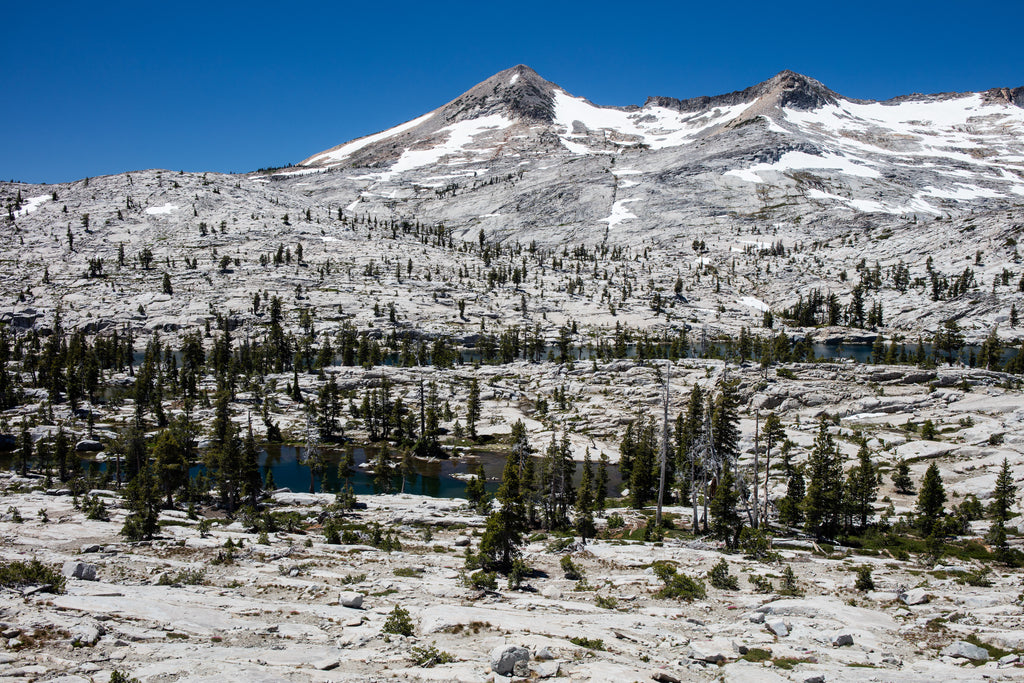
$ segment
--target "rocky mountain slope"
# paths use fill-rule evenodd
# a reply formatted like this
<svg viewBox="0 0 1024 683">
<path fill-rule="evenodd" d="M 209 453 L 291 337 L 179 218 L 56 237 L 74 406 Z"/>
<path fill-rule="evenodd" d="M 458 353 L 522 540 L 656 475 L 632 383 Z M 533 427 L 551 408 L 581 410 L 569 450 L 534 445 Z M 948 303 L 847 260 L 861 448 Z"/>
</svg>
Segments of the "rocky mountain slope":
<svg viewBox="0 0 1024 683">
<path fill-rule="evenodd" d="M 569 319 L 600 336 L 619 323 L 650 329 L 678 327 L 680 321 L 735 333 L 740 326 L 758 326 L 763 309 L 779 313 L 813 292 L 835 293 L 844 307 L 869 267 L 879 275 L 867 301 L 884 305 L 883 331 L 927 336 L 952 317 L 976 340 L 998 324 L 1006 337 L 1012 307 L 1024 307 L 1017 242 L 1024 220 L 1024 112 L 1020 88 L 960 94 L 914 95 L 879 103 L 846 98 L 811 79 L 788 71 L 740 92 L 684 100 L 652 96 L 642 106 L 604 107 L 570 94 L 523 65 L 498 73 L 446 105 L 400 126 L 326 150 L 289 169 L 233 176 L 142 171 L 51 186 L 0 184 L 6 227 L 0 239 L 7 257 L 1 283 L 14 316 L 24 308 L 51 313 L 62 300 L 73 324 L 124 324 L 170 330 L 196 324 L 224 307 L 244 316 L 254 291 L 300 293 L 285 303 L 338 309 L 363 328 L 373 323 L 372 306 L 393 304 L 410 324 L 457 335 L 484 316 L 498 325 L 539 324 L 550 331 Z M 462 245 L 476 244 L 482 233 L 487 243 L 514 249 L 501 255 L 501 268 L 530 267 L 524 282 L 483 282 L 494 260 Z M 303 244 L 303 263 L 269 269 L 257 260 Z M 684 286 L 662 318 L 651 299 L 668 294 L 677 278 Z M 159 294 L 164 271 L 174 284 L 174 298 Z M 100 278 L 83 278 L 97 258 L 105 265 Z M 137 256 L 148 250 L 154 257 L 149 269 L 138 268 Z M 451 315 L 460 299 L 478 316 Z M 899 287 L 889 275 L 905 267 L 906 283 Z M 525 262 L 514 245 L 534 245 Z M 931 279 L 951 285 L 936 297 Z M 428 227 L 445 238 L 422 239 Z M 581 244 L 587 253 L 567 254 Z"/>
</svg>

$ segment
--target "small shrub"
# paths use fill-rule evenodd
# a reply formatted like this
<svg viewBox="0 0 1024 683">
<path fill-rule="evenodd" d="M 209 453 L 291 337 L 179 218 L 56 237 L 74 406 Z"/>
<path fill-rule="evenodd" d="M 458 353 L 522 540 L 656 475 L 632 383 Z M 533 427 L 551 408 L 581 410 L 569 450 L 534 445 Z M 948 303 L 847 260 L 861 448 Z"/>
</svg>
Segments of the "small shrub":
<svg viewBox="0 0 1024 683">
<path fill-rule="evenodd" d="M 579 581 L 584 578 L 584 573 L 573 561 L 570 555 L 566 555 L 561 558 L 560 564 L 565 578 L 570 580 Z"/>
<path fill-rule="evenodd" d="M 607 596 L 595 595 L 595 605 L 603 609 L 615 609 L 618 605 L 618 601 L 616 597 L 612 596 Z"/>
<path fill-rule="evenodd" d="M 60 594 L 65 591 L 66 580 L 57 568 L 45 565 L 36 559 L 26 562 L 17 561 L 6 563 L 0 563 L 0 586 L 15 589 L 31 586 L 44 586 L 42 592 Z"/>
<path fill-rule="evenodd" d="M 397 567 L 393 569 L 393 575 L 401 577 L 416 577 L 420 575 L 421 571 L 416 569 L 412 567 Z"/>
<path fill-rule="evenodd" d="M 481 570 L 469 575 L 468 580 L 469 586 L 476 589 L 493 591 L 497 590 L 497 576 L 496 572 L 489 572 Z"/>
<path fill-rule="evenodd" d="M 660 580 L 664 583 L 664 587 L 656 593 L 656 597 L 686 600 L 701 599 L 706 598 L 706 589 L 702 581 L 683 574 L 679 574 L 674 566 L 664 561 L 660 561 L 653 564 L 653 570 Z"/>
<path fill-rule="evenodd" d="M 347 575 L 341 579 L 341 583 L 345 585 L 356 584 L 361 583 L 366 580 L 367 575 L 364 572 L 359 574 Z"/>
<path fill-rule="evenodd" d="M 448 652 L 437 649 L 434 643 L 428 646 L 414 646 L 411 650 L 412 658 L 415 666 L 425 668 L 431 668 L 439 664 L 446 664 L 456 661 L 455 656 Z"/>
<path fill-rule="evenodd" d="M 532 571 L 521 558 L 516 558 L 513 562 L 508 574 L 507 584 L 509 589 L 517 590 L 521 587 L 523 581 Z"/>
<path fill-rule="evenodd" d="M 862 565 L 856 568 L 857 577 L 855 583 L 855 589 L 863 592 L 874 590 L 875 586 L 872 576 L 872 568 L 868 565 Z"/>
<path fill-rule="evenodd" d="M 410 613 L 399 605 L 396 604 L 386 620 L 382 630 L 383 633 L 406 636 L 412 636 L 414 632 L 414 626 L 411 619 Z"/>
<path fill-rule="evenodd" d="M 607 529 L 619 529 L 624 527 L 625 523 L 623 517 L 618 513 L 613 513 L 608 517 L 607 524 Z"/>
<path fill-rule="evenodd" d="M 729 574 L 729 565 L 723 557 L 708 573 L 708 580 L 712 586 L 721 590 L 739 590 L 739 586 L 737 576 Z"/>
<path fill-rule="evenodd" d="M 593 639 L 580 636 L 570 637 L 569 641 L 578 646 L 594 650 L 604 650 L 605 648 L 602 639 Z"/>
<path fill-rule="evenodd" d="M 206 583 L 205 573 L 205 569 L 201 568 L 184 568 L 175 574 L 165 573 L 160 576 L 157 585 L 165 586 L 176 585 L 202 585 Z"/>
<path fill-rule="evenodd" d="M 797 584 L 795 575 L 791 567 L 787 565 L 783 573 L 782 585 L 778 592 L 780 595 L 791 596 L 800 596 L 802 593 Z"/>
<path fill-rule="evenodd" d="M 768 577 L 761 575 L 752 575 L 754 574 L 748 576 L 748 580 L 756 593 L 770 594 L 774 592 L 774 588 L 772 582 Z"/>
<path fill-rule="evenodd" d="M 111 672 L 109 683 L 140 683 L 138 678 L 130 677 L 128 674 L 116 669 Z"/>
</svg>

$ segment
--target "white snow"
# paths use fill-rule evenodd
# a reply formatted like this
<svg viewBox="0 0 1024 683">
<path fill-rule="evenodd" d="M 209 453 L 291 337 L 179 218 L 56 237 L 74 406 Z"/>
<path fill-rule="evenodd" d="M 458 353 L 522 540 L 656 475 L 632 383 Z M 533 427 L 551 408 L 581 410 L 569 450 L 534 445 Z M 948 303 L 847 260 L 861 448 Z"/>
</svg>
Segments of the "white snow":
<svg viewBox="0 0 1024 683">
<path fill-rule="evenodd" d="M 584 145 L 570 141 L 567 137 L 561 135 L 560 139 L 563 145 L 571 152 L 578 155 L 585 155 L 590 153 L 589 148 Z"/>
<path fill-rule="evenodd" d="M 755 165 L 745 170 L 740 169 L 728 171 L 724 174 L 737 177 L 750 182 L 764 182 L 758 174 L 766 172 L 781 172 L 810 169 L 819 170 L 834 170 L 846 175 L 868 178 L 880 178 L 879 172 L 869 167 L 854 162 L 848 158 L 833 154 L 819 156 L 797 151 L 784 153 L 778 161 L 772 164 L 764 163 Z M 757 180 L 752 179 L 757 176 Z"/>
<path fill-rule="evenodd" d="M 602 219 L 602 222 L 607 222 L 610 228 L 615 228 L 619 223 L 638 217 L 625 207 L 625 203 L 640 201 L 640 198 L 625 199 L 618 200 L 613 203 L 611 214 L 608 218 Z"/>
<path fill-rule="evenodd" d="M 14 212 L 15 219 L 16 218 L 24 216 L 38 209 L 42 204 L 51 199 L 51 195 L 49 194 L 28 198 L 23 207 Z"/>
<path fill-rule="evenodd" d="M 459 153 L 472 154 L 473 150 L 467 148 L 478 135 L 511 126 L 516 122 L 499 114 L 461 121 L 440 129 L 439 134 L 448 136 L 443 142 L 426 149 L 407 149 L 388 171 L 380 175 L 380 180 L 388 180 L 400 173 L 439 162 L 443 157 Z"/>
<path fill-rule="evenodd" d="M 518 81 L 519 77 L 519 73 L 514 73 L 509 82 L 510 86 L 515 84 Z"/>
<path fill-rule="evenodd" d="M 179 207 L 171 203 L 167 203 L 161 206 L 150 207 L 144 210 L 147 215 L 166 215 L 178 210 Z"/>
<path fill-rule="evenodd" d="M 737 300 L 737 303 L 763 312 L 770 310 L 770 306 L 757 298 L 746 296 Z"/>
<path fill-rule="evenodd" d="M 975 186 L 961 185 L 957 185 L 952 189 L 941 189 L 930 186 L 923 188 L 919 195 L 948 199 L 959 200 L 967 200 L 979 198 L 996 198 L 1003 197 L 1003 195 L 990 189 Z"/>
<path fill-rule="evenodd" d="M 433 116 L 433 111 L 420 117 L 381 132 L 358 139 L 326 152 L 304 163 L 317 164 L 327 162 L 339 162 L 359 150 L 371 144 L 414 128 Z"/>
</svg>

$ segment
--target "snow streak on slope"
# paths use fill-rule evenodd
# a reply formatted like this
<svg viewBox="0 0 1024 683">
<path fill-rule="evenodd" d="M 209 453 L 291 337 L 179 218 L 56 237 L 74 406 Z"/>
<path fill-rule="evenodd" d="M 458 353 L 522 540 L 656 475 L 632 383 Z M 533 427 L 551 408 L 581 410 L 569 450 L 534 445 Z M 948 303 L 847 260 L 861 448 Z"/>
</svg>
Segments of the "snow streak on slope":
<svg viewBox="0 0 1024 683">
<path fill-rule="evenodd" d="M 475 138 L 482 134 L 506 128 L 516 123 L 502 115 L 492 115 L 479 118 L 461 121 L 441 129 L 438 133 L 447 136 L 446 140 L 435 146 L 424 149 L 407 149 L 388 171 L 380 175 L 380 180 L 389 180 L 400 173 L 436 163 L 446 156 L 459 154 L 471 157 L 477 156 L 479 152 L 471 148 Z M 491 152 L 487 148 L 484 152 Z"/>
<path fill-rule="evenodd" d="M 51 199 L 51 195 L 47 194 L 29 198 L 25 203 L 23 207 L 14 212 L 15 219 L 26 215 L 38 209 L 42 204 Z"/>
<path fill-rule="evenodd" d="M 352 154 L 367 146 L 411 129 L 423 123 L 432 116 L 433 111 L 422 116 L 379 133 L 364 137 L 340 146 L 336 149 L 330 150 L 309 160 L 308 164 L 336 163 L 342 161 Z"/>
<path fill-rule="evenodd" d="M 561 138 L 565 147 L 575 154 L 585 154 L 591 151 L 579 141 L 585 139 L 587 132 L 611 132 L 623 138 L 623 142 L 641 143 L 652 149 L 659 149 L 686 144 L 693 141 L 696 136 L 712 127 L 730 121 L 747 108 L 746 104 L 717 108 L 711 111 L 685 114 L 661 107 L 652 106 L 633 111 L 596 106 L 581 98 L 573 97 L 557 90 L 554 94 L 555 114 L 555 124 L 566 129 Z"/>
</svg>

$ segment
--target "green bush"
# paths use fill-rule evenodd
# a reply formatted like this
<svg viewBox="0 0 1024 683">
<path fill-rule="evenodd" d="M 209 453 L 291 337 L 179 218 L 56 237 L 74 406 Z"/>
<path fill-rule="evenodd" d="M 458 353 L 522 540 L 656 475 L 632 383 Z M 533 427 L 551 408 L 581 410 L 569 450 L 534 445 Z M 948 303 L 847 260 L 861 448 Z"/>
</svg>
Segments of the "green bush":
<svg viewBox="0 0 1024 683">
<path fill-rule="evenodd" d="M 602 639 L 593 639 L 580 636 L 568 638 L 575 645 L 589 649 L 598 650 L 604 650 L 605 648 Z"/>
<path fill-rule="evenodd" d="M 399 605 L 396 604 L 386 620 L 382 630 L 383 633 L 407 636 L 412 636 L 415 630 L 411 618 L 410 613 Z"/>
<path fill-rule="evenodd" d="M 623 517 L 618 513 L 613 513 L 608 517 L 607 524 L 607 529 L 616 529 L 623 528 L 625 524 Z"/>
<path fill-rule="evenodd" d="M 702 581 L 683 574 L 679 574 L 674 566 L 664 561 L 657 561 L 652 566 L 656 575 L 664 583 L 664 587 L 656 593 L 656 597 L 670 599 L 690 600 L 697 599 L 702 599 L 706 597 L 706 589 Z"/>
<path fill-rule="evenodd" d="M 489 572 L 481 570 L 472 574 L 467 578 L 470 586 L 477 589 L 493 591 L 497 589 L 497 576 L 496 572 Z"/>
<path fill-rule="evenodd" d="M 14 589 L 31 586 L 44 586 L 42 592 L 47 592 L 59 594 L 65 591 L 66 580 L 57 568 L 45 565 L 35 559 L 26 562 L 17 561 L 0 564 L 0 586 Z"/>
<path fill-rule="evenodd" d="M 739 590 L 739 586 L 737 576 L 729 574 L 729 565 L 723 557 L 708 573 L 708 579 L 712 586 L 721 590 Z"/>
<path fill-rule="evenodd" d="M 613 596 L 607 596 L 595 595 L 595 605 L 603 609 L 615 609 L 618 605 L 618 600 Z"/>
<path fill-rule="evenodd" d="M 872 576 L 872 568 L 868 565 L 862 565 L 856 568 L 857 578 L 855 582 L 855 589 L 861 591 L 867 591 L 874 590 L 875 586 Z"/>
<path fill-rule="evenodd" d="M 756 593 L 770 594 L 774 592 L 774 588 L 770 579 L 765 576 L 752 574 L 748 576 L 748 580 Z"/>
<path fill-rule="evenodd" d="M 566 555 L 561 558 L 560 565 L 566 579 L 577 581 L 584 579 L 584 572 L 573 561 L 570 555 Z"/>
<path fill-rule="evenodd" d="M 439 664 L 446 664 L 456 661 L 455 656 L 448 652 L 437 649 L 434 643 L 428 646 L 414 646 L 411 650 L 412 658 L 415 666 L 426 668 L 431 668 Z"/>
</svg>

